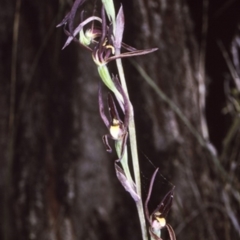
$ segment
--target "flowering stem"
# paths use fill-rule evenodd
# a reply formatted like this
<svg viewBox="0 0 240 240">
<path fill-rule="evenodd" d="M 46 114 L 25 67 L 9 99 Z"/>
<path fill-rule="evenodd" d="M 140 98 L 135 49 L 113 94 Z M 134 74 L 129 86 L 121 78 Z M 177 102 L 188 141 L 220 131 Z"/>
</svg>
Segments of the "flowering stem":
<svg viewBox="0 0 240 240">
<path fill-rule="evenodd" d="M 141 198 L 141 187 L 140 172 L 138 154 L 137 149 L 136 132 L 134 118 L 134 113 L 132 105 L 130 101 L 130 99 L 129 101 L 130 109 L 129 124 L 129 128 L 128 126 L 129 132 L 130 146 L 132 159 L 133 169 L 135 181 L 137 192 L 137 193 Z M 143 240 L 147 240 L 148 238 L 147 239 L 146 223 L 144 213 L 142 200 L 140 199 L 136 204 L 140 222 L 142 233 Z M 127 87 L 123 68 L 121 59 L 116 59 L 116 61 L 117 67 L 123 90 L 126 94 L 129 100 L 129 97 L 129 96 Z M 120 49 L 116 49 L 116 55 L 120 55 Z"/>
</svg>

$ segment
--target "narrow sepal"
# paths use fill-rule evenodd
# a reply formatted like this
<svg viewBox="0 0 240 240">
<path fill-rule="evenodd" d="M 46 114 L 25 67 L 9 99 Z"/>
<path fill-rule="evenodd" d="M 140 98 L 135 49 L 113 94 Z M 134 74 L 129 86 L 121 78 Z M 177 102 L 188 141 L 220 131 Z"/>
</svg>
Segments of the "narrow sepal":
<svg viewBox="0 0 240 240">
<path fill-rule="evenodd" d="M 166 228 L 167 228 L 169 234 L 170 240 L 176 240 L 176 236 L 174 231 L 170 224 L 166 224 Z"/>
<path fill-rule="evenodd" d="M 122 44 L 122 40 L 124 29 L 124 22 L 125 24 L 123 9 L 122 4 L 117 15 L 116 22 L 116 29 L 114 43 L 114 47 L 118 49 L 120 49 Z"/>
<path fill-rule="evenodd" d="M 69 26 L 69 30 L 72 35 L 74 27 L 74 25 L 73 27 L 74 21 L 74 20 L 76 13 L 78 9 L 86 0 L 76 0 L 73 5 L 70 11 L 64 18 L 56 27 L 58 27 L 68 24 Z"/>
</svg>

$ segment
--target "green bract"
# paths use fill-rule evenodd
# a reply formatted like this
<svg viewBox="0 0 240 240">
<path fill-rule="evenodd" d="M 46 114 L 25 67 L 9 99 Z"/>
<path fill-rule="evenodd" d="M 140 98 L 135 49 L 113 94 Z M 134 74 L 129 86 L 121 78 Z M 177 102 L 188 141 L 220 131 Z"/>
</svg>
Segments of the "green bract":
<svg viewBox="0 0 240 240">
<path fill-rule="evenodd" d="M 110 77 L 109 71 L 106 65 L 100 65 L 102 66 L 98 66 L 98 71 L 101 78 L 105 85 L 113 92 L 116 97 L 118 101 L 118 102 L 123 104 L 123 98 L 119 91 L 117 89 L 115 85 L 112 80 L 111 75 Z"/>
</svg>

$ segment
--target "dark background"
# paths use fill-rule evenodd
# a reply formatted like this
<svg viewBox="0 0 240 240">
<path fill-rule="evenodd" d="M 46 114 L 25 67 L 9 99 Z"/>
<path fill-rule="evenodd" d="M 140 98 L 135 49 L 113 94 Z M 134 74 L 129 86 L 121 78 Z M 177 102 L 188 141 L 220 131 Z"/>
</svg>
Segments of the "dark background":
<svg viewBox="0 0 240 240">
<path fill-rule="evenodd" d="M 65 50 L 60 51 L 66 39 L 63 29 L 55 27 L 71 8 L 73 0 L 50 0 L 46 1 L 14 0 L 1 2 L 0 15 L 0 148 L 1 155 L 0 168 L 0 237 L 5 240 L 18 239 L 90 239 L 140 239 L 141 235 L 134 203 L 116 179 L 113 162 L 116 157 L 114 153 L 110 155 L 106 153 L 101 137 L 107 130 L 99 117 L 97 97 L 99 77 L 90 52 L 75 43 L 71 43 Z M 203 136 L 201 123 L 207 122 L 207 134 L 199 140 L 192 133 L 170 104 L 162 99 L 146 82 L 127 58 L 123 60 L 131 100 L 134 106 L 143 186 L 143 193 L 146 194 L 151 176 L 156 167 L 160 167 L 160 173 L 167 179 L 166 181 L 159 173 L 150 208 L 155 206 L 172 186 L 176 185 L 173 206 L 167 220 L 174 228 L 178 239 L 238 239 L 240 235 L 239 218 L 239 195 L 240 191 L 239 178 L 240 171 L 239 166 L 240 135 L 239 130 L 239 91 L 236 87 L 224 57 L 224 48 L 232 64 L 231 48 L 240 38 L 239 28 L 240 20 L 240 0 L 198 0 L 192 1 L 174 0 L 140 0 L 130 1 L 124 0 L 125 26 L 124 42 L 139 49 L 158 47 L 158 51 L 149 55 L 133 58 L 148 73 L 158 86 L 181 111 L 181 115 L 186 117 L 199 135 Z M 199 96 L 199 86 L 205 88 L 205 94 Z M 86 8 L 91 10 L 94 1 L 89 0 Z M 199 107 L 201 99 L 206 101 Z"/>
</svg>

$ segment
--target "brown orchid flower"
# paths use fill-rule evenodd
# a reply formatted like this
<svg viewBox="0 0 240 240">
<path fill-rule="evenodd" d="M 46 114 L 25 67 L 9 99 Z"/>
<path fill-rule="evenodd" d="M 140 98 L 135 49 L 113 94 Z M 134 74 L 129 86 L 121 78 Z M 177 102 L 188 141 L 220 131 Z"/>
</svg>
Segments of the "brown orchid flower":
<svg viewBox="0 0 240 240">
<path fill-rule="evenodd" d="M 153 185 L 156 175 L 158 171 L 158 167 L 153 174 L 150 184 L 147 198 L 145 202 L 145 211 L 146 217 L 150 225 L 149 230 L 149 232 L 152 238 L 156 240 L 162 240 L 162 239 L 159 235 L 161 229 L 166 227 L 168 231 L 171 240 L 176 240 L 175 232 L 174 231 L 170 224 L 166 224 L 166 217 L 171 207 L 173 199 L 173 192 L 174 188 L 168 192 L 160 203 L 150 216 L 149 214 L 148 205 L 148 204 L 151 194 Z"/>
<path fill-rule="evenodd" d="M 103 137 L 103 141 L 106 147 L 106 151 L 111 152 L 112 152 L 112 150 L 108 142 L 109 138 L 117 141 L 121 141 L 121 150 L 119 159 L 115 161 L 120 161 L 124 153 L 126 146 L 128 134 L 127 130 L 129 122 L 129 113 L 130 109 L 129 105 L 129 101 L 117 77 L 118 76 L 114 77 L 113 76 L 113 81 L 117 89 L 123 97 L 124 103 L 123 105 L 124 109 L 124 120 L 122 121 L 119 116 L 115 102 L 111 94 L 109 92 L 108 95 L 108 106 L 110 118 L 110 122 L 108 119 L 105 114 L 104 109 L 104 103 L 102 95 L 101 86 L 100 84 L 99 87 L 99 109 L 100 115 L 104 123 L 108 129 L 109 133 L 104 135 Z"/>
<path fill-rule="evenodd" d="M 98 66 L 104 65 L 111 61 L 116 59 L 147 54 L 153 52 L 157 50 L 157 48 L 148 49 L 144 50 L 138 50 L 126 44 L 122 43 L 122 38 L 124 27 L 124 17 L 123 10 L 122 6 L 121 6 L 116 19 L 116 29 L 114 34 L 113 28 L 111 23 L 107 24 L 106 15 L 105 11 L 104 6 L 102 6 L 101 13 L 101 18 L 96 16 L 92 16 L 87 18 L 88 19 L 83 20 L 83 11 L 81 17 L 81 21 L 79 25 L 74 29 L 73 24 L 77 9 L 87 0 L 76 0 L 73 5 L 71 10 L 65 17 L 57 27 L 64 26 L 64 30 L 68 38 L 64 45 L 63 49 L 70 44 L 73 40 L 78 42 L 82 45 L 88 49 L 92 51 L 93 58 L 95 62 Z M 95 22 L 101 25 L 100 28 L 92 24 L 91 28 L 83 29 L 90 23 L 95 23 Z M 115 55 L 117 49 L 122 48 L 128 51 L 123 53 Z M 80 36 L 80 41 L 75 37 L 79 34 Z M 83 41 L 82 39 L 87 39 L 87 41 Z M 88 46 L 93 43 L 93 46 Z"/>
</svg>

